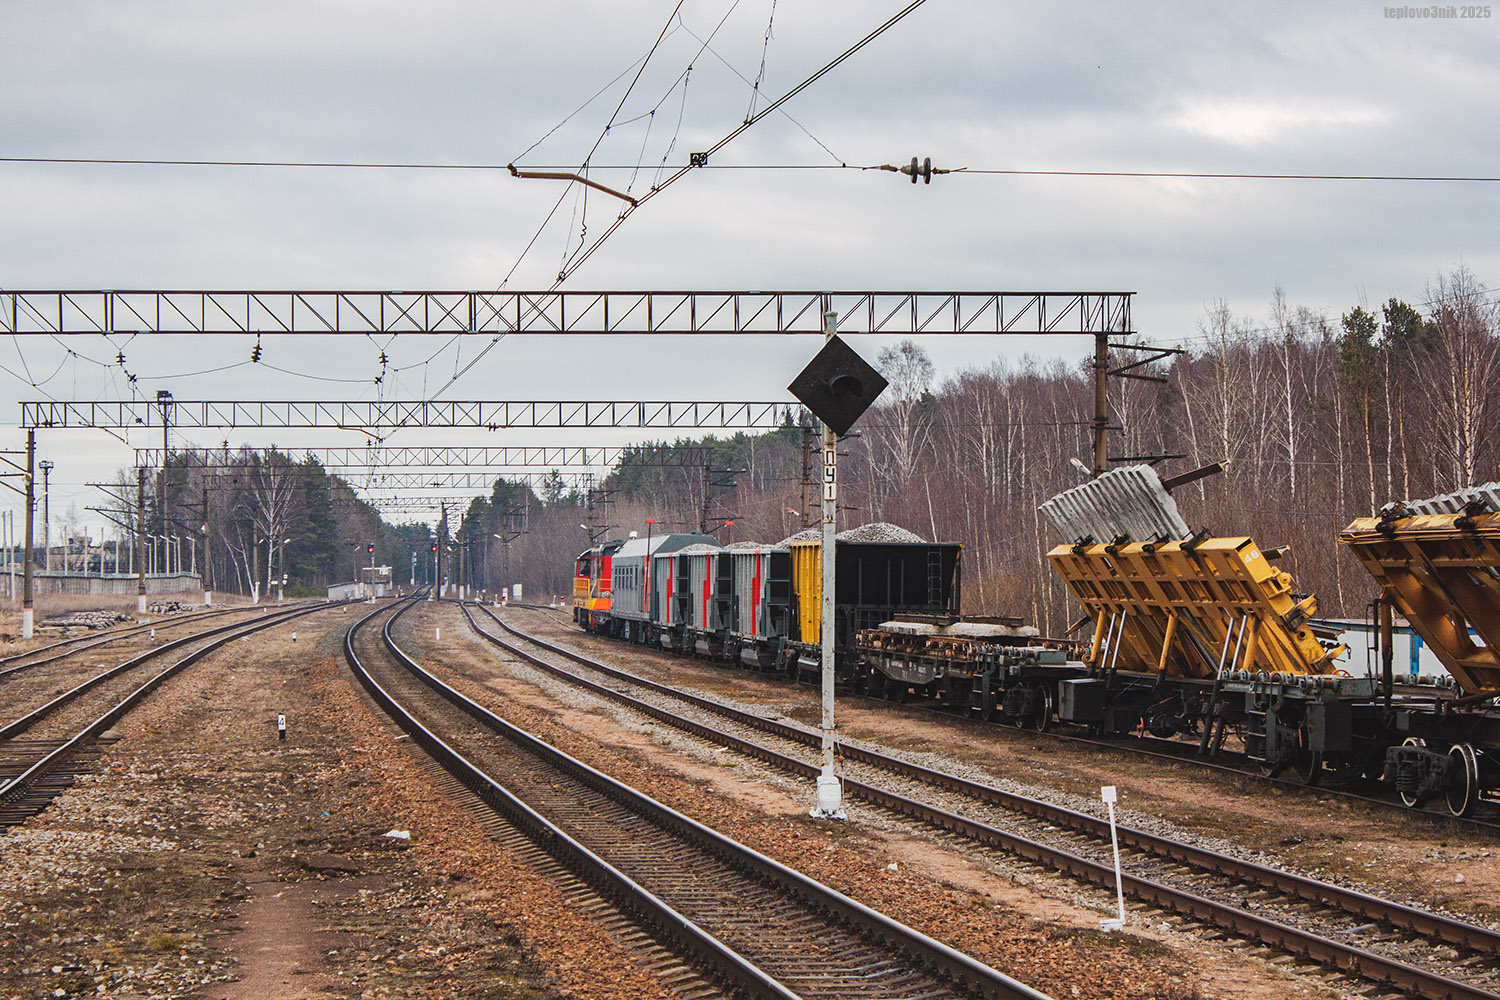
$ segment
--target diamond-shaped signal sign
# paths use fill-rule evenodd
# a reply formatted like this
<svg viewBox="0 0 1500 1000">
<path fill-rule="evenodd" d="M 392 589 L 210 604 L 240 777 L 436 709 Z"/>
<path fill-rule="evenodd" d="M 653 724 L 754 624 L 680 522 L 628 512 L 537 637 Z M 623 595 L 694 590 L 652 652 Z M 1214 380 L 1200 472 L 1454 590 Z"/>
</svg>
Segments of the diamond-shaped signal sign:
<svg viewBox="0 0 1500 1000">
<path fill-rule="evenodd" d="M 837 336 L 833 336 L 788 387 L 789 391 L 826 425 L 839 435 L 843 435 L 887 387 L 888 382 L 880 373 Z"/>
</svg>

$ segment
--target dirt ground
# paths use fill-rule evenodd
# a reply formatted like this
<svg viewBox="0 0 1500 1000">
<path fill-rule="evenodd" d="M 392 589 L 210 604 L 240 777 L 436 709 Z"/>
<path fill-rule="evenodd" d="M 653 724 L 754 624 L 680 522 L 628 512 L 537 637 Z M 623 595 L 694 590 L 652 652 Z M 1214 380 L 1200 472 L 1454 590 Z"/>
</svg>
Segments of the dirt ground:
<svg viewBox="0 0 1500 1000">
<path fill-rule="evenodd" d="M 360 612 L 350 609 L 299 622 L 294 646 L 289 625 L 231 645 L 175 678 L 120 724 L 101 771 L 83 778 L 48 810 L 0 838 L 0 997 L 61 996 L 251 998 L 486 997 L 501 1000 L 572 996 L 665 997 L 655 982 L 615 942 L 575 914 L 552 887 L 500 851 L 471 814 L 434 789 L 433 776 L 357 692 L 339 655 L 342 630 Z M 275 716 L 287 714 L 289 739 L 276 740 Z"/>
</svg>

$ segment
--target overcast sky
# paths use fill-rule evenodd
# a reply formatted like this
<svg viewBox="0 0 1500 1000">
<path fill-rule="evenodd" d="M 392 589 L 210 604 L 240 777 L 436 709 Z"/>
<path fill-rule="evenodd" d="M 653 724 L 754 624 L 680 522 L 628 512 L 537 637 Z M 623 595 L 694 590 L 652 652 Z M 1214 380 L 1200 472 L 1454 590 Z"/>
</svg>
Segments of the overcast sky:
<svg viewBox="0 0 1500 1000">
<path fill-rule="evenodd" d="M 758 107 L 788 91 L 903 5 L 897 2 L 779 2 L 766 44 L 770 0 L 685 0 L 669 24 L 674 2 L 158 3 L 15 0 L 6 7 L 7 56 L 0 63 L 0 156 L 389 162 L 577 167 L 598 141 L 592 160 L 598 181 L 642 193 L 663 163 L 676 167 L 744 120 L 765 58 Z M 883 164 L 925 156 L 949 168 L 1497 176 L 1500 19 L 1391 18 L 1382 3 L 1011 3 L 931 0 L 866 48 L 716 154 L 715 164 Z M 1274 290 L 1333 315 L 1396 295 L 1419 303 L 1429 280 L 1463 262 L 1488 286 L 1500 282 L 1499 183 L 940 176 L 924 186 L 882 171 L 696 171 L 644 206 L 568 280 L 564 288 L 1133 290 L 1135 329 L 1160 343 L 1190 342 L 1206 306 L 1222 297 L 1239 313 L 1262 319 Z M 478 289 L 550 287 L 565 256 L 606 228 L 620 204 L 559 185 L 495 172 L 0 163 L 0 288 L 265 288 Z M 776 398 L 817 345 L 805 339 L 551 341 L 507 339 L 444 394 L 449 399 Z M 166 387 L 181 399 L 419 398 L 436 390 L 484 346 L 478 338 L 439 352 L 439 338 L 401 337 L 388 349 L 394 373 L 376 390 L 379 347 L 369 340 L 266 341 L 266 361 L 322 380 L 248 366 L 199 377 L 185 374 L 248 360 L 250 340 L 130 342 L 126 363 L 144 396 Z M 129 398 L 113 343 L 80 338 L 77 361 L 45 338 L 0 345 L 5 400 Z M 41 434 L 41 452 L 56 462 L 53 514 L 98 501 L 79 486 L 131 461 L 129 449 L 101 432 Z M 943 375 L 1022 351 L 1081 360 L 1089 343 L 964 338 L 924 342 Z M 289 446 L 360 445 L 360 435 L 234 433 L 232 441 Z M 602 437 L 517 431 L 467 444 L 603 443 Z M 642 379 L 690 372 L 692 388 L 641 388 Z M 0 447 L 17 446 L 19 407 L 1 415 Z M 458 443 L 460 438 L 408 430 L 394 444 Z M 667 32 L 627 96 L 626 89 L 665 24 Z M 884 342 L 863 338 L 854 345 L 872 359 Z"/>
</svg>

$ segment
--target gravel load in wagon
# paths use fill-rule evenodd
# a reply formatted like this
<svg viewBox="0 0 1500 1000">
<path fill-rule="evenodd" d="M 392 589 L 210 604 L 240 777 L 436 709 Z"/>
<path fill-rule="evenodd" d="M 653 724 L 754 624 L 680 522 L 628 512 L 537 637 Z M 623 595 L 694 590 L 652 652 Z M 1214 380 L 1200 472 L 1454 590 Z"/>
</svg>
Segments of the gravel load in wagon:
<svg viewBox="0 0 1500 1000">
<path fill-rule="evenodd" d="M 836 540 L 849 542 L 925 544 L 926 540 L 911 531 L 886 522 L 872 522 L 867 524 L 845 530 L 836 535 Z M 817 528 L 809 528 L 791 535 L 777 543 L 775 547 L 782 548 L 794 542 L 816 540 L 821 538 L 821 530 Z"/>
</svg>

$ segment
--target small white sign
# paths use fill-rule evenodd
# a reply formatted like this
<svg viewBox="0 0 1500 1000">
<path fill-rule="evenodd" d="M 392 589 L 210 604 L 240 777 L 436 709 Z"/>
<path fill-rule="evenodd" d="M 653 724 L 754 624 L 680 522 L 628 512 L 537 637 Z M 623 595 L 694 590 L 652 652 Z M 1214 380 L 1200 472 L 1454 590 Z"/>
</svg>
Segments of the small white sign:
<svg viewBox="0 0 1500 1000">
<path fill-rule="evenodd" d="M 1100 920 L 1100 928 L 1106 932 L 1117 932 L 1123 930 L 1125 923 L 1125 907 L 1123 893 L 1123 884 L 1118 842 L 1115 809 L 1117 798 L 1116 786 L 1101 786 L 1101 796 L 1108 809 L 1117 892 L 1118 908 L 1118 917 Z"/>
</svg>

